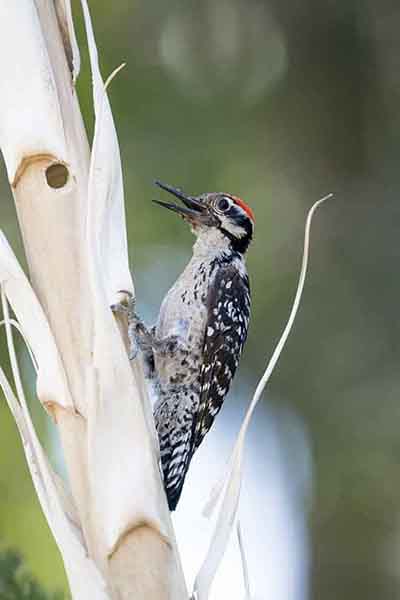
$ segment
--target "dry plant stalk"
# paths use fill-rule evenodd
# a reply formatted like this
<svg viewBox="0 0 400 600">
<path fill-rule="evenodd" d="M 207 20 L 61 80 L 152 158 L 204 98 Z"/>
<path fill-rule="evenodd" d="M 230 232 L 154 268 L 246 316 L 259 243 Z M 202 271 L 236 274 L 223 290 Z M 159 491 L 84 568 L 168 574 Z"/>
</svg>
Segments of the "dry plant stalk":
<svg viewBox="0 0 400 600">
<path fill-rule="evenodd" d="M 2 86 L 0 97 L 0 143 L 14 197 L 29 268 L 29 280 L 22 270 L 4 235 L 0 231 L 0 280 L 2 308 L 15 390 L 0 367 L 0 384 L 17 425 L 38 497 L 62 556 L 74 600 L 186 600 L 188 596 L 159 470 L 156 436 L 140 356 L 130 363 L 126 351 L 126 324 L 116 320 L 109 307 L 118 300 L 118 290 L 134 291 L 129 269 L 120 155 L 113 119 L 100 71 L 87 0 L 81 0 L 87 35 L 92 73 L 96 133 L 90 151 L 75 90 L 80 60 L 73 26 L 70 0 L 3 0 L 0 4 L 0 67 Z M 312 215 L 327 196 L 313 205 L 306 221 L 303 261 L 295 300 L 286 326 L 252 400 L 237 439 L 227 471 L 212 493 L 208 513 L 219 507 L 214 534 L 194 586 L 193 599 L 208 600 L 213 581 L 237 519 L 244 445 L 250 418 L 278 360 L 294 322 L 305 280 Z M 17 327 L 25 340 L 37 373 L 37 396 L 58 426 L 69 477 L 70 491 L 52 469 L 33 427 L 23 391 L 13 336 L 13 327 Z M 250 597 L 249 577 L 244 557 L 246 597 Z M 17 319 L 10 317 L 10 304 Z"/>
<path fill-rule="evenodd" d="M 82 1 L 91 62 L 96 123 L 93 144 L 90 152 L 75 90 L 79 67 L 79 53 L 73 28 L 70 0 L 5 0 L 0 5 L 0 71 L 3 77 L 0 98 L 0 144 L 15 202 L 29 268 L 29 279 L 25 276 L 4 236 L 0 237 L 0 277 L 4 317 L 15 386 L 15 393 L 1 370 L 0 382 L 18 426 L 40 502 L 61 551 L 73 598 L 186 600 L 187 593 L 158 467 L 157 448 L 140 358 L 130 365 L 118 323 L 109 308 L 120 289 L 134 291 L 128 263 L 120 156 L 111 111 L 99 70 L 96 47 L 86 0 Z M 14 345 L 9 307 L 10 303 L 37 366 L 37 396 L 57 423 L 68 472 L 71 494 L 51 469 L 31 423 L 22 388 Z"/>
</svg>

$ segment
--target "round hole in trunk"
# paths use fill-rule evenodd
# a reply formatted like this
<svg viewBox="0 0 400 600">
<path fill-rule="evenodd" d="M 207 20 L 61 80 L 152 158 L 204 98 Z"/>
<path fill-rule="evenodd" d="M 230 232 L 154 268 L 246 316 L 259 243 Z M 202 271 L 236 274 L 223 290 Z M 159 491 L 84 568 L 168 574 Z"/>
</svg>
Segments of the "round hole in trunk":
<svg viewBox="0 0 400 600">
<path fill-rule="evenodd" d="M 49 186 L 54 189 L 58 189 L 63 187 L 67 184 L 69 176 L 69 172 L 65 164 L 61 163 L 53 163 L 47 168 L 45 172 L 46 180 Z"/>
</svg>

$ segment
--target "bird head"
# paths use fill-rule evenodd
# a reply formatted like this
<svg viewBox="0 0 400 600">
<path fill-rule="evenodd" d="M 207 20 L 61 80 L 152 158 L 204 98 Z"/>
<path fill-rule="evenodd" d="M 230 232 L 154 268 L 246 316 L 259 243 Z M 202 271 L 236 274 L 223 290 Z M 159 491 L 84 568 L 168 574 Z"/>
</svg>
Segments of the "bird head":
<svg viewBox="0 0 400 600">
<path fill-rule="evenodd" d="M 212 228 L 221 232 L 231 244 L 233 250 L 244 254 L 250 244 L 253 234 L 255 218 L 251 208 L 241 199 L 230 194 L 218 192 L 203 194 L 199 196 L 189 196 L 179 189 L 156 181 L 156 185 L 182 201 L 183 205 L 155 200 L 156 203 L 177 213 L 190 224 L 193 231 L 198 236 Z"/>
</svg>

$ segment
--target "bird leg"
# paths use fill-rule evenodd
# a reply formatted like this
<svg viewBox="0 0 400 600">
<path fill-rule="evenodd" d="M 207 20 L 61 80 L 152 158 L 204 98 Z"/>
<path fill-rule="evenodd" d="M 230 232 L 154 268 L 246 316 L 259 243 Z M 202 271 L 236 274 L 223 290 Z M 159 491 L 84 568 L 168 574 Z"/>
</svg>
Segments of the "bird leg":
<svg viewBox="0 0 400 600">
<path fill-rule="evenodd" d="M 127 315 L 129 347 L 128 355 L 130 360 L 136 358 L 139 349 L 146 355 L 152 354 L 153 351 L 163 355 L 170 354 L 174 354 L 178 351 L 185 353 L 189 352 L 186 348 L 185 344 L 181 337 L 177 335 L 172 335 L 159 340 L 156 336 L 154 326 L 150 329 L 147 328 L 135 311 L 136 299 L 130 292 L 123 292 L 127 294 L 127 299 L 112 305 L 111 310 L 116 313 L 123 313 Z"/>
<path fill-rule="evenodd" d="M 138 320 L 135 311 L 136 300 L 132 293 L 127 291 L 122 291 L 119 293 L 124 293 L 127 297 L 115 304 L 111 305 L 111 310 L 115 313 L 125 314 L 128 322 L 128 331 L 127 331 L 129 343 L 129 348 L 128 355 L 130 360 L 135 359 L 140 348 L 138 337 L 136 334 L 136 329 Z"/>
</svg>

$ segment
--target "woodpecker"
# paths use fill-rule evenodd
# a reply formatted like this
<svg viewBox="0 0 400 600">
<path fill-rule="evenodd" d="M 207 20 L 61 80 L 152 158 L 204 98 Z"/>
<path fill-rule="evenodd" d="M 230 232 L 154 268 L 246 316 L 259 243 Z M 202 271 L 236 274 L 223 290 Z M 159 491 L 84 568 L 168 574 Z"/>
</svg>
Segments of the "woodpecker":
<svg viewBox="0 0 400 600">
<path fill-rule="evenodd" d="M 182 205 L 161 201 L 154 201 L 159 205 L 177 213 L 190 225 L 196 239 L 191 260 L 163 300 L 156 325 L 149 331 L 134 312 L 134 298 L 128 311 L 129 335 L 132 347 L 129 357 L 134 358 L 138 347 L 143 351 L 147 364 L 147 372 L 155 392 L 154 418 L 159 442 L 161 468 L 169 507 L 171 511 L 175 510 L 181 494 L 184 482 L 192 457 L 212 425 L 215 417 L 220 410 L 233 378 L 246 340 L 250 315 L 250 294 L 249 281 L 245 265 L 245 254 L 252 239 L 255 219 L 252 210 L 238 197 L 225 193 L 206 193 L 196 197 L 187 195 L 179 189 L 156 181 L 159 187 L 181 200 Z"/>
</svg>

